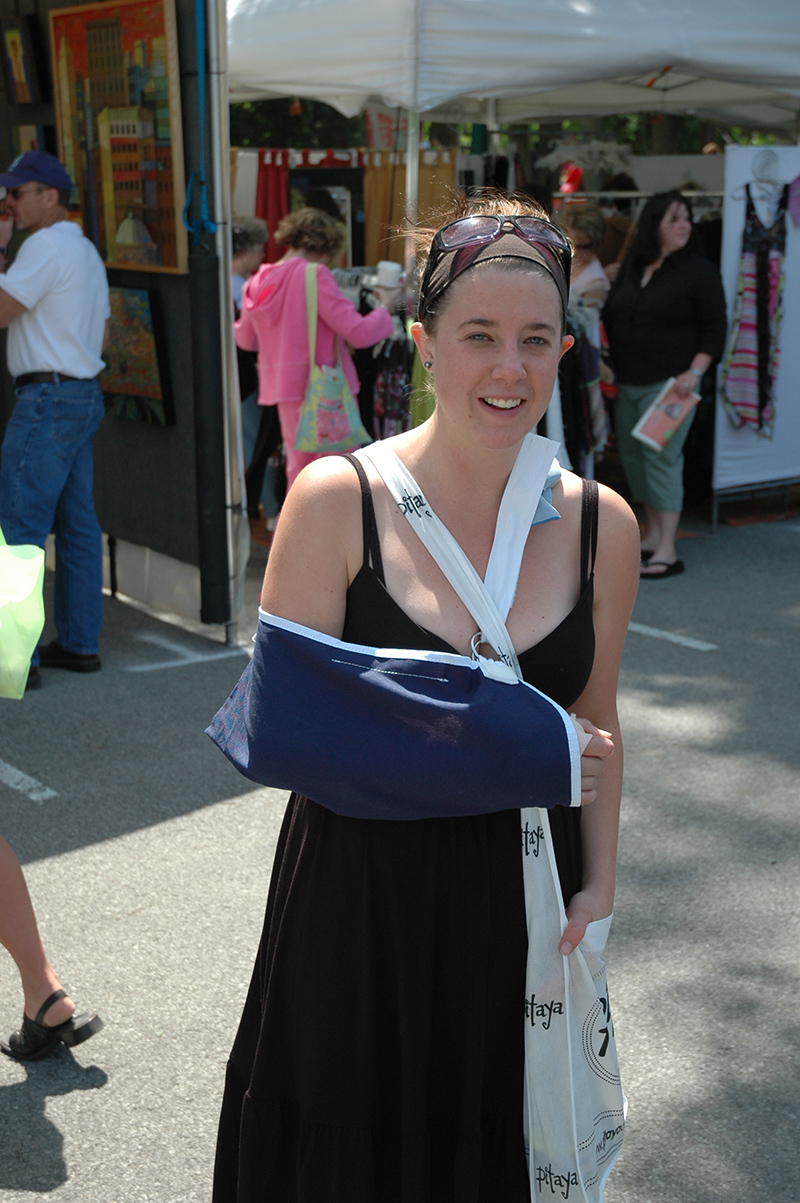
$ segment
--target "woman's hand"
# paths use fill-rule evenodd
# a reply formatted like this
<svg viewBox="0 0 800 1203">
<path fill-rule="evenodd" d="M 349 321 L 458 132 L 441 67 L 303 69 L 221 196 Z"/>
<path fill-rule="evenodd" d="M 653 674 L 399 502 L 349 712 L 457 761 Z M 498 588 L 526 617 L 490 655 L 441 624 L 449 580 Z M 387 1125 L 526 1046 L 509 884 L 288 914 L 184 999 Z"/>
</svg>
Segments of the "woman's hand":
<svg viewBox="0 0 800 1203">
<path fill-rule="evenodd" d="M 374 286 L 373 291 L 380 305 L 387 309 L 390 313 L 394 313 L 401 295 L 403 291 L 402 287 L 386 288 L 388 287 Z"/>
<path fill-rule="evenodd" d="M 578 946 L 584 937 L 587 925 L 591 922 L 607 917 L 611 910 L 611 904 L 604 904 L 603 900 L 594 896 L 590 890 L 583 890 L 573 895 L 566 911 L 568 922 L 558 946 L 558 951 L 566 957 Z"/>
<path fill-rule="evenodd" d="M 581 757 L 581 805 L 588 805 L 596 799 L 598 780 L 605 767 L 605 760 L 614 754 L 614 744 L 609 733 L 598 728 L 588 719 L 576 718 L 577 723 L 589 734 L 593 737 L 586 747 Z"/>
<path fill-rule="evenodd" d="M 690 369 L 678 375 L 675 379 L 675 386 L 676 390 L 680 395 L 685 396 L 696 391 L 699 385 L 699 378 Z"/>
</svg>

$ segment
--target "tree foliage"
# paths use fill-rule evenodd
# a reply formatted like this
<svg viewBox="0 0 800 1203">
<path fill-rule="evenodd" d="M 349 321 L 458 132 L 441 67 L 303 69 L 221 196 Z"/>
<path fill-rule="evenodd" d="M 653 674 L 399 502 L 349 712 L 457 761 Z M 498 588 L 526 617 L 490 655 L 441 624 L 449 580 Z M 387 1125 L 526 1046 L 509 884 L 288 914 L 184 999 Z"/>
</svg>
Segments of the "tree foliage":
<svg viewBox="0 0 800 1203">
<path fill-rule="evenodd" d="M 633 154 L 699 153 L 708 142 L 750 145 L 773 144 L 782 139 L 773 132 L 764 133 L 738 127 L 719 125 L 691 115 L 648 113 L 631 113 L 597 118 L 573 118 L 557 121 L 518 124 L 501 132 L 501 146 L 543 155 L 566 135 L 616 142 L 628 147 Z M 259 148 L 341 148 L 367 145 L 366 126 L 363 114 L 349 119 L 324 102 L 306 99 L 279 98 L 230 105 L 230 133 L 232 146 Z M 423 122 L 422 135 L 436 145 L 470 148 L 472 127 Z"/>
<path fill-rule="evenodd" d="M 366 145 L 366 133 L 363 115 L 348 119 L 330 106 L 319 101 L 304 99 L 279 98 L 234 104 L 230 106 L 230 137 L 232 146 L 254 148 L 342 148 Z"/>
</svg>

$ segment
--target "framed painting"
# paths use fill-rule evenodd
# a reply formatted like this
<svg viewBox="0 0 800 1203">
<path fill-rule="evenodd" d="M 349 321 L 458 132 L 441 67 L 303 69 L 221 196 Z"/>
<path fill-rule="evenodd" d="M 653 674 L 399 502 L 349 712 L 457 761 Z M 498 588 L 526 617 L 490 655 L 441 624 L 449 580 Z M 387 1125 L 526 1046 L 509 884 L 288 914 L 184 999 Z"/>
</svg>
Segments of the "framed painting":
<svg viewBox="0 0 800 1203">
<path fill-rule="evenodd" d="M 13 105 L 38 104 L 43 100 L 36 65 L 36 48 L 37 50 L 35 19 L 30 17 L 3 18 L 0 24 L 2 34 L 2 54 L 3 70 L 9 102 Z"/>
<path fill-rule="evenodd" d="M 188 266 L 188 243 L 181 217 L 185 193 L 176 24 L 173 0 L 129 0 L 125 3 L 105 2 L 49 11 L 57 130 L 58 154 L 73 180 L 77 219 L 109 267 L 164 272 L 185 272 Z"/>
<path fill-rule="evenodd" d="M 102 354 L 107 366 L 100 376 L 100 382 L 107 410 L 121 418 L 162 426 L 174 425 L 175 419 L 170 382 L 168 358 L 162 336 L 163 326 L 155 312 L 158 295 L 150 290 L 110 287 L 111 316 L 109 345 Z"/>
</svg>

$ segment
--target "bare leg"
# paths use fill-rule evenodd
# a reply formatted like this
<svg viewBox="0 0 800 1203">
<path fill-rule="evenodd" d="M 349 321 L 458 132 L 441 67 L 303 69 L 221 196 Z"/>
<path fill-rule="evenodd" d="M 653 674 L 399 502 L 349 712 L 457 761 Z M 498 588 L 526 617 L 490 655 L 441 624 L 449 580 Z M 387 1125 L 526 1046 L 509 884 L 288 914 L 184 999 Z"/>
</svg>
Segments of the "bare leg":
<svg viewBox="0 0 800 1203">
<path fill-rule="evenodd" d="M 648 536 L 654 528 L 657 520 L 658 540 L 653 547 L 649 538 L 646 543 L 647 548 L 652 547 L 653 552 L 650 563 L 673 564 L 678 559 L 676 546 L 675 542 L 680 518 L 680 512 L 662 511 L 651 511 L 656 518 L 651 523 L 650 510 L 648 506 Z M 648 572 L 649 564 L 643 567 L 642 575 L 657 575 L 664 569 L 654 568 L 652 574 Z"/>
<path fill-rule="evenodd" d="M 10 845 L 0 835 L 0 940 L 15 961 L 20 974 L 24 995 L 24 1011 L 32 1020 L 48 996 L 61 987 L 61 982 L 48 960 L 41 940 L 27 886 L 18 860 Z M 67 1020 L 74 1011 L 74 1004 L 67 996 L 54 1004 L 46 1014 L 46 1026 L 54 1026 Z"/>
</svg>

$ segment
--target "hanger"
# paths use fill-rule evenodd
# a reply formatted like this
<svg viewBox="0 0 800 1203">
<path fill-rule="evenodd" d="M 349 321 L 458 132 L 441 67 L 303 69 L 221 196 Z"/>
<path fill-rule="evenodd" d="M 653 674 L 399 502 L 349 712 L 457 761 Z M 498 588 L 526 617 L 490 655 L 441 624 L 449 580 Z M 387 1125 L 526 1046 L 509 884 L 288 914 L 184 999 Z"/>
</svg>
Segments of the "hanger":
<svg viewBox="0 0 800 1203">
<path fill-rule="evenodd" d="M 765 148 L 756 155 L 753 162 L 753 179 L 749 181 L 751 198 L 775 201 L 776 195 L 785 187 L 785 182 L 779 177 L 779 158 L 773 150 Z M 747 185 L 740 185 L 730 193 L 731 199 L 744 199 Z"/>
</svg>

